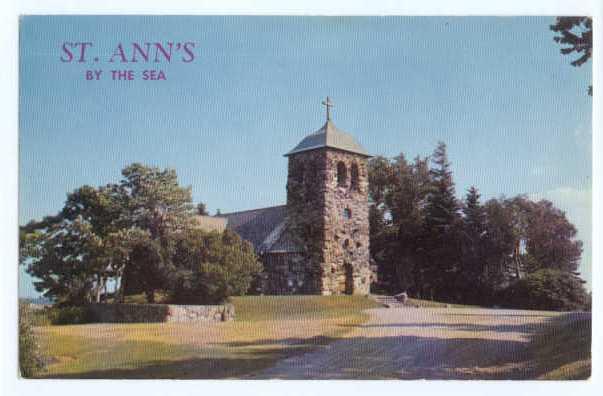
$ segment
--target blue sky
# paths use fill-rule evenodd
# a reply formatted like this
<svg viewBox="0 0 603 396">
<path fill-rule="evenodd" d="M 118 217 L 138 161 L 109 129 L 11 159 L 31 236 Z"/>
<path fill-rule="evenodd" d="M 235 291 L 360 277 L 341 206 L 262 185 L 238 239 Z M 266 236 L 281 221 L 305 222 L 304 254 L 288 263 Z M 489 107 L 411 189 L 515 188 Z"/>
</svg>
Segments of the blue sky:
<svg viewBox="0 0 603 396">
<path fill-rule="evenodd" d="M 472 185 L 479 187 L 484 199 L 502 195 L 527 194 L 534 199 L 547 198 L 566 211 L 586 245 L 581 270 L 590 281 L 591 211 L 591 98 L 585 94 L 591 79 L 591 63 L 577 69 L 569 65 L 570 57 L 561 55 L 549 27 L 553 17 L 126 17 L 36 16 L 21 18 L 20 45 L 20 224 L 59 211 L 68 193 L 82 184 L 99 185 L 118 180 L 123 166 L 135 162 L 177 169 L 182 185 L 191 185 L 195 202 L 205 201 L 212 213 L 218 208 L 223 212 L 269 206 L 285 202 L 286 160 L 282 155 L 324 123 L 323 97 L 330 95 L 334 100 L 333 119 L 338 127 L 353 134 L 370 153 L 391 156 L 403 152 L 409 157 L 430 154 L 439 139 L 447 143 L 459 197 Z M 197 58 L 191 63 L 117 65 L 105 62 L 118 43 L 189 41 L 197 43 Z M 168 81 L 86 81 L 83 76 L 86 69 L 118 69 L 163 69 Z M 63 41 L 93 41 L 93 52 L 102 59 L 97 63 L 61 63 Z M 20 296 L 35 295 L 28 276 L 20 276 Z"/>
</svg>

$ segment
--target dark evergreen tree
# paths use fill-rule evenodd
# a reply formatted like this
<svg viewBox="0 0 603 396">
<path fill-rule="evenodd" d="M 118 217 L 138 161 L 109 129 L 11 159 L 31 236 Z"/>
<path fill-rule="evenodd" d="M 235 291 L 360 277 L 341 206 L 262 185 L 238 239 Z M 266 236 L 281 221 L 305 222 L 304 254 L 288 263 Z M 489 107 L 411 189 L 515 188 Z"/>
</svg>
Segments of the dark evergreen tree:
<svg viewBox="0 0 603 396">
<path fill-rule="evenodd" d="M 405 290 L 413 297 L 477 304 L 505 304 L 505 290 L 532 273 L 544 269 L 559 271 L 569 277 L 575 276 L 581 253 L 581 242 L 575 240 L 576 230 L 561 211 L 547 201 L 533 202 L 523 195 L 510 198 L 491 199 L 482 205 L 477 187 L 469 189 L 462 205 L 456 200 L 454 184 L 445 145 L 440 142 L 431 158 L 431 170 L 427 159 L 416 158 L 412 164 L 402 154 L 391 160 L 381 157 L 371 160 L 369 168 L 370 208 L 369 206 L 371 255 L 378 265 L 379 292 L 396 293 Z"/>
<path fill-rule="evenodd" d="M 460 250 L 460 239 L 458 234 L 460 225 L 459 205 L 455 196 L 455 188 L 447 155 L 446 145 L 440 141 L 432 156 L 432 167 L 430 171 L 432 182 L 431 190 L 427 196 L 425 211 L 425 223 L 423 232 L 424 248 L 423 275 L 424 282 L 423 287 L 425 296 L 441 299 L 445 301 L 458 300 L 462 298 L 459 292 L 454 286 L 459 272 Z"/>
<path fill-rule="evenodd" d="M 512 260 L 516 238 L 513 226 L 513 212 L 506 203 L 505 199 L 491 199 L 484 204 L 486 216 L 486 234 L 482 241 L 484 245 L 483 249 L 485 266 L 484 281 L 485 292 L 489 293 L 487 300 L 492 300 L 498 292 L 508 284 L 511 278 Z"/>
<path fill-rule="evenodd" d="M 458 279 L 458 286 L 463 294 L 463 298 L 466 302 L 475 303 L 482 302 L 487 295 L 486 272 L 486 254 L 485 249 L 487 245 L 486 241 L 487 235 L 486 211 L 480 202 L 480 195 L 477 189 L 473 186 L 468 190 L 463 207 L 463 224 L 461 238 L 462 257 L 460 273 Z"/>
<path fill-rule="evenodd" d="M 414 163 L 408 163 L 402 154 L 394 161 L 394 184 L 387 200 L 388 205 L 391 209 L 391 215 L 396 234 L 395 245 L 391 251 L 393 260 L 397 291 L 405 291 L 416 294 L 421 290 L 416 286 L 421 282 L 422 258 L 422 249 L 421 233 L 425 220 L 424 202 L 431 186 L 431 178 L 426 159 L 416 158 Z"/>
</svg>

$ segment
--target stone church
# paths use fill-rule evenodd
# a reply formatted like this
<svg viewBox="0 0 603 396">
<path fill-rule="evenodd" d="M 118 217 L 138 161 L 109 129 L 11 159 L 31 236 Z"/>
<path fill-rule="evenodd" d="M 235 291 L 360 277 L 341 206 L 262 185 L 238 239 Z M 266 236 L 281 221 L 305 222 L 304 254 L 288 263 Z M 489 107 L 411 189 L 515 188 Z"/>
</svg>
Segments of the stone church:
<svg viewBox="0 0 603 396">
<path fill-rule="evenodd" d="M 326 107 L 326 122 L 319 130 L 307 136 L 284 156 L 288 158 L 287 201 L 285 205 L 225 214 L 218 217 L 199 216 L 198 223 L 206 229 L 231 229 L 253 245 L 264 266 L 264 271 L 257 283 L 257 292 L 265 294 L 368 294 L 373 275 L 370 264 L 369 243 L 368 175 L 367 164 L 370 154 L 356 142 L 353 136 L 337 128 L 331 119 L 330 112 L 332 104 L 328 97 L 323 103 Z"/>
</svg>

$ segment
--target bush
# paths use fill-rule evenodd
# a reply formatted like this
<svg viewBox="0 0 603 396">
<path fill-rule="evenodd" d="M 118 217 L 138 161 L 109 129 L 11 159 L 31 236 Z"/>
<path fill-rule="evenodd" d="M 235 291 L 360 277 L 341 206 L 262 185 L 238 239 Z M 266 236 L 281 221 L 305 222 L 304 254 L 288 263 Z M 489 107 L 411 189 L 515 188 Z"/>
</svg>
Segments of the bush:
<svg viewBox="0 0 603 396">
<path fill-rule="evenodd" d="M 32 312 L 27 303 L 19 302 L 19 364 L 21 376 L 26 378 L 35 376 L 44 366 L 42 355 L 34 334 L 32 321 L 33 317 Z"/>
<path fill-rule="evenodd" d="M 85 306 L 74 306 L 70 307 L 57 307 L 47 308 L 46 315 L 51 324 L 56 325 L 78 324 L 82 324 L 91 322 L 91 319 L 89 311 Z"/>
<path fill-rule="evenodd" d="M 547 310 L 562 311 L 568 311 L 583 310 L 588 308 L 588 296 L 583 286 L 584 281 L 572 273 L 564 271 L 546 269 L 542 269 L 530 274 L 510 286 L 502 292 L 502 305 L 515 308 Z"/>
<path fill-rule="evenodd" d="M 173 286 L 170 301 L 179 304 L 211 304 L 220 303 L 230 296 L 246 294 L 253 280 L 262 269 L 262 265 L 258 260 L 251 244 L 243 240 L 236 234 L 227 230 L 221 234 L 196 231 L 184 236 L 178 243 L 175 259 L 178 270 L 174 275 Z"/>
</svg>

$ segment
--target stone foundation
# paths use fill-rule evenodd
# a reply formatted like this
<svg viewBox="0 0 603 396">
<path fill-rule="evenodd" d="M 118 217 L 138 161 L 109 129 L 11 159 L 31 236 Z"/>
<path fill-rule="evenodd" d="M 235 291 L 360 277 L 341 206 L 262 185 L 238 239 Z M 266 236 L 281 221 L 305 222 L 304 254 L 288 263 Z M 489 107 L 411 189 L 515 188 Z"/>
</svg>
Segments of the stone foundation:
<svg viewBox="0 0 603 396">
<path fill-rule="evenodd" d="M 230 304 L 218 305 L 179 305 L 157 304 L 94 304 L 89 306 L 90 313 L 92 321 L 104 323 L 141 323 L 164 322 L 184 322 L 207 321 L 215 322 L 233 320 L 235 315 L 234 305 Z"/>
</svg>

